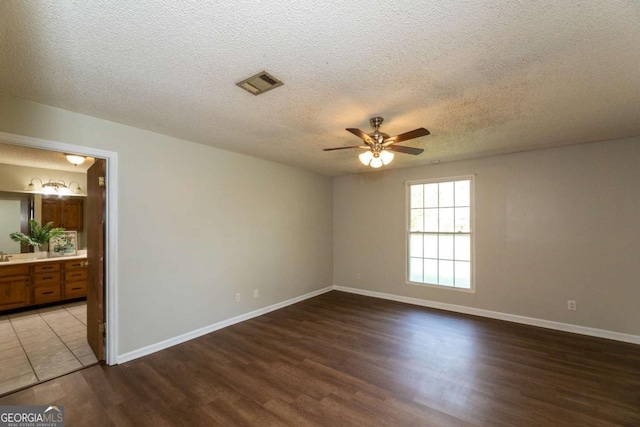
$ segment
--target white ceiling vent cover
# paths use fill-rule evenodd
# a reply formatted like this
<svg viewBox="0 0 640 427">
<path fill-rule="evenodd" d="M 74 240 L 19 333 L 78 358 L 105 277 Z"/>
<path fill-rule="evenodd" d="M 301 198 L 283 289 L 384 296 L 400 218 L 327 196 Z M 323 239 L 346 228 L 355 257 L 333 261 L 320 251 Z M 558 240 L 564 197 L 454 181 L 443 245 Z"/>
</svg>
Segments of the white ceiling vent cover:
<svg viewBox="0 0 640 427">
<path fill-rule="evenodd" d="M 258 95 L 275 88 L 283 85 L 284 83 L 271 75 L 265 71 L 259 73 L 242 81 L 237 83 L 237 87 L 238 86 L 246 90 L 254 95 Z"/>
</svg>

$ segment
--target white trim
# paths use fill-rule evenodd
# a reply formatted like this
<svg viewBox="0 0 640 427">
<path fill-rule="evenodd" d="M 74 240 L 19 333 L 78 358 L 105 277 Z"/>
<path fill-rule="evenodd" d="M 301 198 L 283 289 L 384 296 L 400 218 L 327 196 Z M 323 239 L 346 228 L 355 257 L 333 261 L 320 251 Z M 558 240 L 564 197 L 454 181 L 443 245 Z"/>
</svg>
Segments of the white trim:
<svg viewBox="0 0 640 427">
<path fill-rule="evenodd" d="M 118 356 L 117 362 L 120 364 L 157 352 L 227 327 L 268 313 L 322 294 L 332 291 L 334 287 L 330 286 L 325 288 L 318 290 L 256 310 L 203 327 L 160 342 L 143 347 Z"/>
<path fill-rule="evenodd" d="M 377 298 L 437 309 L 495 319 L 567 332 L 601 338 L 624 342 L 635 344 L 640 344 L 640 336 L 576 325 L 517 315 L 470 307 L 451 304 L 397 295 L 378 292 L 355 288 L 334 285 L 333 289 L 339 291 Z"/>
<path fill-rule="evenodd" d="M 112 365 L 116 363 L 118 330 L 117 289 L 117 276 L 118 270 L 117 245 L 118 213 L 117 202 L 118 177 L 117 170 L 117 153 L 90 147 L 76 145 L 3 132 L 0 132 L 0 140 L 10 144 L 61 152 L 72 152 L 78 154 L 106 159 L 107 163 L 106 186 L 107 192 L 106 199 L 107 219 L 105 241 L 107 262 L 106 266 L 106 321 L 107 325 L 106 352 L 106 363 Z"/>
</svg>

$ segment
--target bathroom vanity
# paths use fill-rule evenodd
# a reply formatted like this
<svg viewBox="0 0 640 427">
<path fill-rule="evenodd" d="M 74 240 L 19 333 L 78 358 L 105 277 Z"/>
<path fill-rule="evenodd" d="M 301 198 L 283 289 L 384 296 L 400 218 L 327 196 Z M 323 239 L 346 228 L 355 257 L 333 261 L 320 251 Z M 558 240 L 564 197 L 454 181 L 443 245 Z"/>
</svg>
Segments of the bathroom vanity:
<svg viewBox="0 0 640 427">
<path fill-rule="evenodd" d="M 34 260 L 20 260 L 0 263 L 0 311 L 80 298 L 87 296 L 87 259 L 84 255 Z"/>
</svg>

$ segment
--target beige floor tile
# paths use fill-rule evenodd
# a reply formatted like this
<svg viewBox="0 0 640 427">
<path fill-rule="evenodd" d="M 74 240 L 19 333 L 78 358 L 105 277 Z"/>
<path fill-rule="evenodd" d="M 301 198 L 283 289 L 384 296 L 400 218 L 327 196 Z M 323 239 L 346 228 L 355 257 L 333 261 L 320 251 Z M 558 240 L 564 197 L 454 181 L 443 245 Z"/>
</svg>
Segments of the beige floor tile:
<svg viewBox="0 0 640 427">
<path fill-rule="evenodd" d="M 76 358 L 81 359 L 79 358 L 87 356 L 94 353 L 93 352 L 92 348 L 87 344 L 80 346 L 77 347 L 73 349 L 72 348 L 72 352 Z"/>
<path fill-rule="evenodd" d="M 79 307 L 84 307 L 86 310 L 86 301 L 76 301 L 76 302 L 64 304 L 61 306 L 67 309 Z"/>
<path fill-rule="evenodd" d="M 65 321 L 53 322 L 49 323 L 49 327 L 59 335 L 72 332 L 79 329 L 85 329 L 86 331 L 86 326 L 81 323 L 80 321 L 75 318 L 71 319 L 73 320 L 67 319 L 63 320 Z"/>
<path fill-rule="evenodd" d="M 62 306 L 50 306 L 52 307 L 48 307 L 37 309 L 36 312 L 42 316 L 42 315 L 59 313 L 63 313 L 67 310 Z"/>
<path fill-rule="evenodd" d="M 43 331 L 39 333 L 27 336 L 23 336 L 19 334 L 18 337 L 22 345 L 26 347 L 33 345 L 40 345 L 45 344 L 53 340 L 57 340 L 57 335 L 53 331 L 49 330 L 47 331 Z"/>
<path fill-rule="evenodd" d="M 1 347 L 2 349 L 5 344 L 9 345 L 13 345 L 13 343 L 17 341 L 19 344 L 19 341 L 17 335 L 12 331 L 8 331 L 6 332 L 0 332 L 0 349 Z"/>
<path fill-rule="evenodd" d="M 0 349 L 0 367 L 4 368 L 3 364 L 4 360 L 8 359 L 22 355 L 26 355 L 22 347 L 18 343 L 18 345 L 4 349 Z"/>
<path fill-rule="evenodd" d="M 15 390 L 37 383 L 38 379 L 33 371 L 30 371 L 29 373 L 0 382 L 0 394 L 6 393 Z"/>
<path fill-rule="evenodd" d="M 97 360 L 86 340 L 86 301 L 74 303 L 0 316 L 0 393 L 4 393 L 68 373 L 89 365 L 96 364 Z"/>
<path fill-rule="evenodd" d="M 69 351 L 68 347 L 62 343 L 58 340 L 46 344 L 41 346 L 27 346 L 23 348 L 30 360 L 40 359 L 49 355 L 57 354 L 62 352 Z"/>
<path fill-rule="evenodd" d="M 54 366 L 74 360 L 77 360 L 71 351 L 65 347 L 64 349 L 34 357 L 30 357 L 30 361 L 33 368 L 38 375 L 38 371 L 45 369 L 49 367 Z"/>
<path fill-rule="evenodd" d="M 23 312 L 13 313 L 6 316 L 10 319 L 13 320 L 22 319 L 39 318 L 37 311 L 25 311 Z"/>
<path fill-rule="evenodd" d="M 31 335 L 40 331 L 50 329 L 46 323 L 42 318 L 38 317 L 37 319 L 32 319 L 25 321 L 20 320 L 12 321 L 13 328 L 18 335 L 22 334 L 26 336 Z"/>
<path fill-rule="evenodd" d="M 76 337 L 70 338 L 72 337 L 65 336 L 62 340 L 67 347 L 73 351 L 76 348 L 78 348 L 88 344 L 86 333 L 83 333 Z"/>
<path fill-rule="evenodd" d="M 54 365 L 47 366 L 43 368 L 39 369 L 35 369 L 36 375 L 40 381 L 42 381 L 62 375 L 63 375 L 83 367 L 83 365 L 74 357 L 73 359 Z"/>
<path fill-rule="evenodd" d="M 6 359 L 2 361 L 2 370 L 0 370 L 0 382 L 3 382 L 13 378 L 33 372 L 31 365 L 25 354 Z"/>
<path fill-rule="evenodd" d="M 86 366 L 98 363 L 98 361 L 96 357 L 92 352 L 91 354 L 84 356 L 78 358 L 82 365 Z"/>
<path fill-rule="evenodd" d="M 68 341 L 73 340 L 84 337 L 86 338 L 87 334 L 87 329 L 84 325 L 80 326 L 81 325 L 77 325 L 67 330 L 63 330 L 58 336 L 64 341 Z"/>
</svg>

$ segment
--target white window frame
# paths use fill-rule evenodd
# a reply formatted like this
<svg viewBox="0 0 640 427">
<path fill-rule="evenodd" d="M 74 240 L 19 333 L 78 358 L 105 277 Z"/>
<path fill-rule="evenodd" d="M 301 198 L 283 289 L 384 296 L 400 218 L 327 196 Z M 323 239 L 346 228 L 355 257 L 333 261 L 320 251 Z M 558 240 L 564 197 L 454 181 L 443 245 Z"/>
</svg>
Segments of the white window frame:
<svg viewBox="0 0 640 427">
<path fill-rule="evenodd" d="M 405 272 L 406 284 L 411 285 L 424 286 L 434 288 L 472 293 L 475 293 L 475 175 L 464 175 L 458 176 L 418 180 L 406 181 L 405 186 Z M 410 228 L 411 214 L 411 186 L 425 184 L 454 182 L 464 180 L 470 180 L 470 232 L 468 233 L 470 237 L 470 288 L 455 287 L 454 285 L 447 285 L 410 281 L 410 248 L 409 250 L 411 232 Z M 454 232 L 439 232 L 435 234 L 457 234 Z"/>
</svg>

